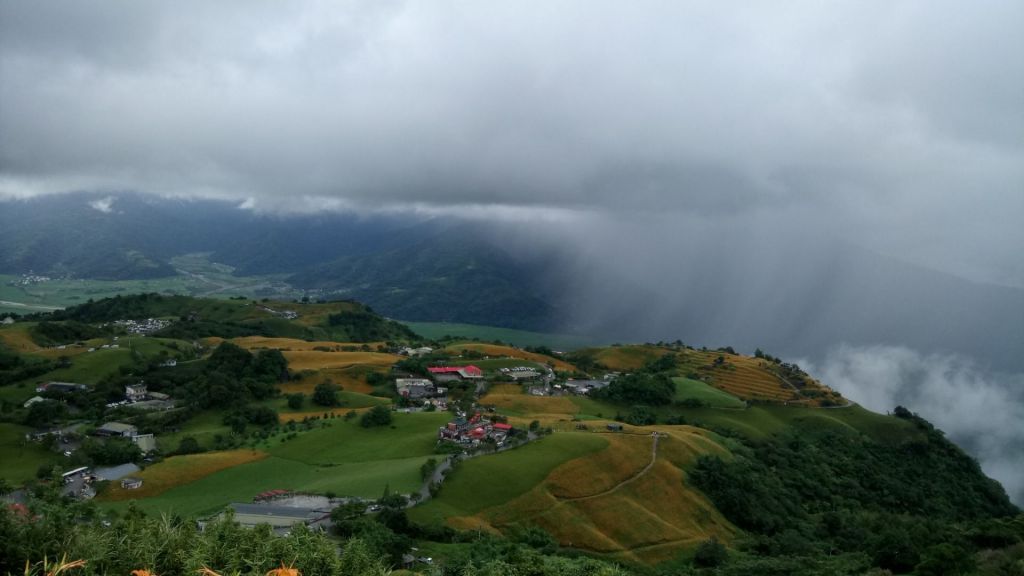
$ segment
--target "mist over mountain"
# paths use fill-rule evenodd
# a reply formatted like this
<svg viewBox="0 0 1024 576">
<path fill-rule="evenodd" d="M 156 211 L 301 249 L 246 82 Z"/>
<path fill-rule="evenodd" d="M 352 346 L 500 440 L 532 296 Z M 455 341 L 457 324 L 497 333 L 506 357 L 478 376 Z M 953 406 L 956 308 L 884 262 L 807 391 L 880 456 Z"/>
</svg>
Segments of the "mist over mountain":
<svg viewBox="0 0 1024 576">
<path fill-rule="evenodd" d="M 1024 473 L 1011 457 L 1024 434 L 993 434 L 977 420 L 1014 422 L 1024 364 L 1024 148 L 1024 83 L 1023 3 L 995 1 L 969 9 L 956 2 L 795 3 L 786 5 L 564 3 L 532 6 L 498 2 L 470 5 L 389 2 L 358 5 L 184 2 L 176 5 L 55 2 L 0 2 L 0 272 L 110 279 L 157 278 L 175 274 L 174 257 L 201 252 L 245 275 L 273 275 L 315 298 L 357 298 L 390 317 L 582 333 L 609 341 L 683 340 L 691 344 L 764 350 L 813 365 L 849 396 L 881 411 L 903 401 L 970 445 L 1006 479 Z M 959 399 L 979 382 L 998 392 L 982 407 Z"/>
<path fill-rule="evenodd" d="M 493 222 L 449 216 L 323 214 L 279 216 L 260 214 L 220 201 L 167 199 L 123 194 L 117 196 L 71 195 L 5 202 L 0 219 L 0 272 L 66 274 L 87 278 L 148 278 L 175 274 L 169 259 L 186 253 L 209 252 L 211 260 L 235 266 L 239 274 L 284 274 L 293 285 L 325 298 L 357 298 L 392 316 L 408 320 L 447 321 L 592 334 L 611 340 L 682 340 L 711 345 L 730 345 L 747 350 L 760 347 L 783 355 L 820 358 L 837 344 L 906 346 L 927 353 L 956 353 L 975 358 L 981 365 L 1002 370 L 1024 370 L 1024 328 L 1024 290 L 972 282 L 836 241 L 802 243 L 799 238 L 747 239 L 699 243 L 698 235 L 682 230 L 664 232 L 675 241 L 649 243 L 633 232 L 637 225 L 592 222 L 546 225 L 527 222 Z"/>
</svg>

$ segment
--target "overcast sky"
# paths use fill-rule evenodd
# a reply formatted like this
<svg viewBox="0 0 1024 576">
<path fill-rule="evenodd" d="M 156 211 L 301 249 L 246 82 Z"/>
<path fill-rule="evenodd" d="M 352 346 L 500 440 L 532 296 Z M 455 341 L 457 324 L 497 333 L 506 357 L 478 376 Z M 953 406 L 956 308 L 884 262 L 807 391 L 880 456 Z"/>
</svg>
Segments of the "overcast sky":
<svg viewBox="0 0 1024 576">
<path fill-rule="evenodd" d="M 407 208 L 464 214 L 575 217 L 677 213 L 706 221 L 767 212 L 787 226 L 799 226 L 972 279 L 1024 287 L 1024 2 L 614 2 L 370 2 L 340 6 L 334 2 L 3 2 L 0 9 L 0 198 L 75 190 L 135 190 L 159 194 L 231 197 L 258 209 Z"/>
</svg>

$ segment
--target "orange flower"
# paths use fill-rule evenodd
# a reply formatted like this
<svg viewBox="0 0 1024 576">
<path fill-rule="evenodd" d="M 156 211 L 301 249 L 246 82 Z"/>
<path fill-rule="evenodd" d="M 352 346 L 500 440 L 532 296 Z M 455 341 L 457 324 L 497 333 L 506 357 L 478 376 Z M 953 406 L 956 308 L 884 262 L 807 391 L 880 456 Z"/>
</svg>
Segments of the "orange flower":
<svg viewBox="0 0 1024 576">
<path fill-rule="evenodd" d="M 296 569 L 291 566 L 286 567 L 283 562 L 279 568 L 273 569 L 267 572 L 266 576 L 301 576 L 300 572 Z"/>
<path fill-rule="evenodd" d="M 134 570 L 130 573 L 134 576 L 157 576 L 151 572 L 151 571 L 143 569 L 138 569 L 140 570 Z"/>
</svg>

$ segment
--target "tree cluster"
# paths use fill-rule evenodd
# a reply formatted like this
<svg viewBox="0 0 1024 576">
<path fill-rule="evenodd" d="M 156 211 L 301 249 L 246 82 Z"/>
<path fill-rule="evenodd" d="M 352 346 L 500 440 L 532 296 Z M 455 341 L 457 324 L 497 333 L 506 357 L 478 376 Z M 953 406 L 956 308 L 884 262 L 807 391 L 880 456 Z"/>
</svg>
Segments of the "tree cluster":
<svg viewBox="0 0 1024 576">
<path fill-rule="evenodd" d="M 360 425 L 365 428 L 377 427 L 390 425 L 392 421 L 392 412 L 387 406 L 381 405 L 377 405 L 362 415 L 360 419 Z"/>
<path fill-rule="evenodd" d="M 607 387 L 595 391 L 591 394 L 596 398 L 610 401 L 615 403 L 654 406 L 662 406 L 671 404 L 675 395 L 675 384 L 666 373 L 656 373 L 638 372 L 617 378 Z"/>
<path fill-rule="evenodd" d="M 214 351 L 204 365 L 202 372 L 188 382 L 184 389 L 186 401 L 199 408 L 236 406 L 255 400 L 270 398 L 277 393 L 277 383 L 288 378 L 287 361 L 279 350 L 261 350 L 255 355 L 229 342 L 223 342 Z"/>
<path fill-rule="evenodd" d="M 976 552 L 989 546 L 993 539 L 1004 546 L 1019 542 L 1024 536 L 1024 519 L 1010 520 L 1018 512 L 999 485 L 983 475 L 976 462 L 919 418 L 902 409 L 901 413 L 917 427 L 900 442 L 884 443 L 849 432 L 794 433 L 734 450 L 735 457 L 727 461 L 715 456 L 700 456 L 688 480 L 703 491 L 730 521 L 755 535 L 747 549 L 761 559 L 798 556 L 817 557 L 838 553 L 866 555 L 859 570 L 873 566 L 899 573 L 962 573 L 950 568 L 960 562 L 972 563 Z M 759 573 L 753 561 L 743 564 L 750 573 Z"/>
</svg>

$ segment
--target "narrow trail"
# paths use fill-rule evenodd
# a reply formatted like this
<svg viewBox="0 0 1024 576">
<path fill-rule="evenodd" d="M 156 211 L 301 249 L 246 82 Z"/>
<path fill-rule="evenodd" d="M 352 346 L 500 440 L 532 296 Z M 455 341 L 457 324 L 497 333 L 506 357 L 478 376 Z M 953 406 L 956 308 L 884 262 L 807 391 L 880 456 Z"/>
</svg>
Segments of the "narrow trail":
<svg viewBox="0 0 1024 576">
<path fill-rule="evenodd" d="M 641 470 L 632 476 L 610 488 L 599 493 L 585 496 L 565 498 L 558 498 L 560 504 L 570 502 L 575 502 L 602 497 L 615 492 L 638 479 L 648 472 L 656 463 L 658 443 L 660 438 L 660 434 L 654 432 L 653 437 L 652 454 L 651 461 Z"/>
</svg>

